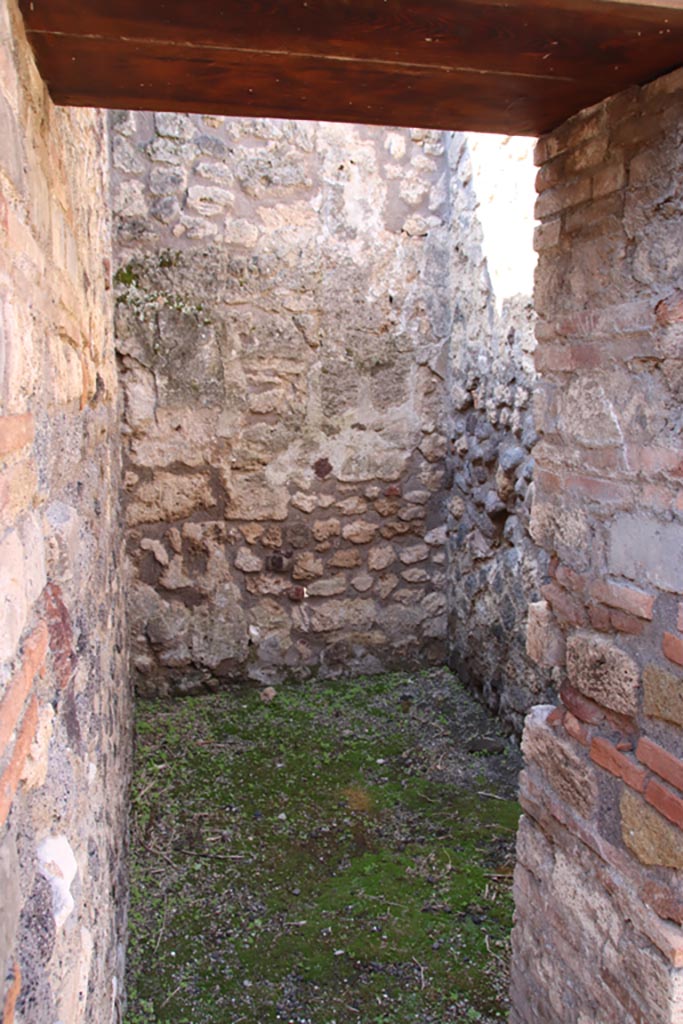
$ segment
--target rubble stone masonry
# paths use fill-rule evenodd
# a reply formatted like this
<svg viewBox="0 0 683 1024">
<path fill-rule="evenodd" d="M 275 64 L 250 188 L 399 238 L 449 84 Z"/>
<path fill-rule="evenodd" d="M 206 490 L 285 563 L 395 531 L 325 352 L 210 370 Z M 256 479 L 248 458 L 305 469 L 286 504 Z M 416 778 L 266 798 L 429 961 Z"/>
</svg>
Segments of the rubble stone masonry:
<svg viewBox="0 0 683 1024">
<path fill-rule="evenodd" d="M 114 115 L 112 137 L 116 226 L 116 332 L 122 399 L 120 411 L 114 353 L 106 124 L 100 112 L 55 110 L 36 72 L 13 1 L 0 7 L 0 1008 L 3 1024 L 113 1024 L 120 1021 L 126 897 L 125 826 L 131 716 L 124 597 L 130 602 L 136 680 L 142 693 L 187 692 L 245 677 L 261 684 L 292 676 L 382 669 L 448 659 L 514 729 L 535 700 L 524 731 L 510 1024 L 682 1024 L 683 1020 L 683 325 L 683 72 L 678 72 L 585 111 L 538 142 L 536 350 L 524 287 L 500 287 L 491 234 L 523 249 L 520 234 L 497 219 L 496 190 L 486 184 L 486 145 L 461 135 L 167 114 Z M 126 579 L 117 497 L 122 486 L 131 579 Z"/>
<path fill-rule="evenodd" d="M 536 400 L 535 494 L 531 532 L 549 556 L 549 579 L 529 615 L 528 650 L 541 664 L 556 667 L 562 704 L 536 708 L 527 721 L 523 744 L 527 767 L 522 777 L 521 798 L 525 813 L 520 831 L 515 886 L 517 911 L 513 943 L 513 1024 L 681 1024 L 683 1011 L 683 504 L 680 493 L 683 470 L 683 74 L 680 70 L 641 89 L 635 88 L 577 116 L 537 144 L 538 182 L 537 366 L 542 378 Z"/>
<path fill-rule="evenodd" d="M 236 679 L 272 683 L 286 677 L 377 671 L 444 661 L 455 640 L 470 664 L 468 680 L 480 685 L 516 726 L 549 675 L 530 661 L 524 648 L 527 603 L 539 597 L 535 550 L 515 512 L 525 502 L 530 474 L 530 368 L 509 367 L 531 336 L 528 297 L 496 315 L 466 137 L 449 133 L 168 114 L 121 114 L 112 115 L 117 299 L 116 332 L 124 397 L 127 545 L 134 574 L 131 611 L 135 675 L 140 693 L 192 692 Z M 475 665 L 491 621 L 504 616 L 496 653 Z M 528 145 L 518 140 L 515 160 L 523 175 Z M 449 615 L 461 628 L 447 644 Z M 453 390 L 458 395 L 458 418 L 451 417 Z M 511 340 L 496 349 L 502 327 Z"/>
<path fill-rule="evenodd" d="M 378 132 L 369 128 L 163 114 L 113 115 L 117 273 L 116 335 L 124 398 L 127 546 L 134 570 L 131 611 L 135 675 L 140 692 L 189 692 L 231 681 L 277 682 L 284 677 L 373 671 L 445 660 L 445 380 L 449 331 L 446 282 L 435 270 L 448 271 L 448 211 L 444 147 L 438 132 Z"/>
<path fill-rule="evenodd" d="M 117 385 L 111 322 L 106 125 L 100 113 L 55 110 L 35 69 L 15 4 L 0 4 L 0 1016 L 4 1024 L 39 1024 L 119 1021 L 126 897 L 125 832 L 130 711 L 117 507 L 119 484 Z"/>
</svg>

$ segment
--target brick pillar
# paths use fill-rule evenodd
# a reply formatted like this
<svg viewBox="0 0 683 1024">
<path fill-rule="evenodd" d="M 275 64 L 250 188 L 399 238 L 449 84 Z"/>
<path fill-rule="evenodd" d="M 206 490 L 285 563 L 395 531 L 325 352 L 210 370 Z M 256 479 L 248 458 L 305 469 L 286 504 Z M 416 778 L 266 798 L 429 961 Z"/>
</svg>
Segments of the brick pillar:
<svg viewBox="0 0 683 1024">
<path fill-rule="evenodd" d="M 537 367 L 542 377 L 537 403 L 536 492 L 531 527 L 534 538 L 550 555 L 550 576 L 529 616 L 528 650 L 539 663 L 554 667 L 561 706 L 536 708 L 528 718 L 523 745 L 527 764 L 520 783 L 524 815 L 519 832 L 511 1024 L 680 1024 L 683 1018 L 683 489 L 683 72 L 678 71 L 641 89 L 634 88 L 584 112 L 540 140 L 537 148 L 538 180 Z"/>
</svg>

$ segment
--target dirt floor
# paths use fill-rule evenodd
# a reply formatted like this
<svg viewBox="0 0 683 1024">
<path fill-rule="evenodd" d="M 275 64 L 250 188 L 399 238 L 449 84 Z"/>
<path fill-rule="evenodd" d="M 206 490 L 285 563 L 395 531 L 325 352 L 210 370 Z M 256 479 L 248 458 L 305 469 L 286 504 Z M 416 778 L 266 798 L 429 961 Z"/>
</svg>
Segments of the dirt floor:
<svg viewBox="0 0 683 1024">
<path fill-rule="evenodd" d="M 450 1024 L 454 1022 L 498 1022 L 507 1018 L 508 951 L 512 912 L 511 883 L 518 806 L 514 799 L 519 760 L 516 748 L 446 669 L 425 672 L 282 686 L 274 696 L 246 688 L 172 702 L 144 702 L 138 706 L 136 767 L 133 796 L 132 877 L 127 1024 L 351 1024 Z"/>
</svg>

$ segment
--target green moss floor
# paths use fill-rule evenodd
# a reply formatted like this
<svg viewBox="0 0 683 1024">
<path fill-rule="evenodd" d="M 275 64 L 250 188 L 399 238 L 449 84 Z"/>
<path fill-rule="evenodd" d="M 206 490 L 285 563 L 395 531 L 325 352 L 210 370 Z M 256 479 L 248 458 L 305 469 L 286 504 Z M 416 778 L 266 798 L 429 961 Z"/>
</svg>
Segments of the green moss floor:
<svg viewBox="0 0 683 1024">
<path fill-rule="evenodd" d="M 255 689 L 239 688 L 204 697 L 139 703 L 133 805 L 127 1024 L 448 1024 L 461 1021 L 498 1022 L 507 1018 L 508 947 L 512 913 L 511 880 L 518 806 L 514 799 L 518 757 L 514 747 L 446 669 L 322 683 L 284 684 L 269 703 Z"/>
</svg>

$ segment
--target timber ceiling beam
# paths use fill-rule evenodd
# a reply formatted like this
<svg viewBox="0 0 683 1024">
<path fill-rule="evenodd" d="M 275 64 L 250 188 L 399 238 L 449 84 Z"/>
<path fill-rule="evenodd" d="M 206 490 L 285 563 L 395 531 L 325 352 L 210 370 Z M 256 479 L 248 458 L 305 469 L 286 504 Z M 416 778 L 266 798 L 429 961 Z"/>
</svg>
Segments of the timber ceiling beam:
<svg viewBox="0 0 683 1024">
<path fill-rule="evenodd" d="M 344 121 L 537 135 L 553 128 L 575 112 L 633 84 L 641 84 L 683 64 L 683 0 L 279 0 L 19 0 L 39 68 L 56 103 L 62 104 Z"/>
</svg>

